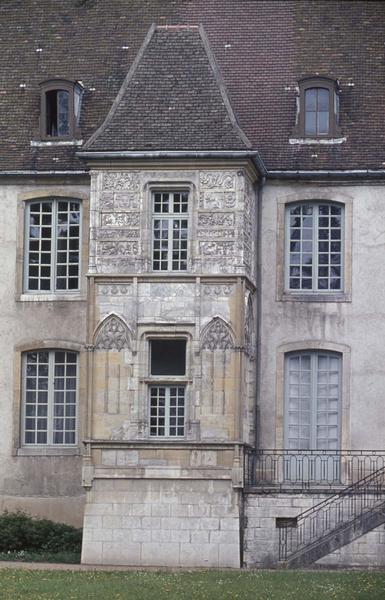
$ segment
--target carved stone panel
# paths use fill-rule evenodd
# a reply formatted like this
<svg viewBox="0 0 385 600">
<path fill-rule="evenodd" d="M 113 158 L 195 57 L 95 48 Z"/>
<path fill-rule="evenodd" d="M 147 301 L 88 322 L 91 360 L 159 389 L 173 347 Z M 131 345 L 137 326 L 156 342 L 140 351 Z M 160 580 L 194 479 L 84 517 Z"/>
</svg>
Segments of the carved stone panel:
<svg viewBox="0 0 385 600">
<path fill-rule="evenodd" d="M 233 337 L 229 326 L 219 317 L 215 317 L 204 330 L 202 336 L 201 348 L 213 351 L 218 349 L 223 350 L 233 349 L 234 345 Z"/>
<path fill-rule="evenodd" d="M 230 212 L 200 212 L 198 215 L 198 227 L 209 227 L 207 228 L 216 227 L 234 227 L 235 217 L 234 213 Z"/>
<path fill-rule="evenodd" d="M 234 256 L 236 251 L 236 247 L 234 242 L 224 242 L 209 241 L 205 242 L 200 242 L 199 246 L 200 248 L 200 253 L 205 256 L 216 256 L 220 257 L 225 256 Z"/>
<path fill-rule="evenodd" d="M 135 256 L 139 254 L 139 241 L 112 241 L 110 242 L 100 242 L 99 245 L 100 250 L 100 254 L 104 256 L 118 257 L 125 256 Z"/>
<path fill-rule="evenodd" d="M 103 175 L 103 190 L 124 191 L 139 191 L 139 174 L 135 172 L 108 172 Z"/>
<path fill-rule="evenodd" d="M 213 189 L 216 188 L 230 190 L 235 190 L 235 181 L 236 175 L 234 172 L 220 171 L 202 171 L 200 174 L 200 182 L 201 188 Z"/>
<path fill-rule="evenodd" d="M 236 204 L 236 196 L 235 192 L 211 191 L 201 191 L 199 199 L 199 207 L 203 209 L 214 210 L 220 209 L 218 210 L 229 209 L 234 208 Z"/>
<path fill-rule="evenodd" d="M 130 337 L 128 328 L 120 318 L 115 315 L 107 317 L 98 332 L 94 344 L 96 349 L 111 350 L 121 350 L 124 348 L 130 348 Z"/>
<path fill-rule="evenodd" d="M 106 213 L 102 213 L 101 218 L 101 226 L 124 227 L 137 227 L 140 222 L 140 213 L 138 212 L 126 213 L 128 212 L 110 212 Z"/>
<path fill-rule="evenodd" d="M 220 284 L 212 285 L 204 284 L 203 287 L 203 292 L 204 296 L 215 298 L 222 297 L 227 297 L 233 292 L 234 288 L 234 284 Z"/>
<path fill-rule="evenodd" d="M 129 294 L 132 290 L 132 284 L 107 284 L 105 285 L 99 285 L 98 288 L 100 294 L 104 296 L 112 295 L 113 296 L 125 296 Z"/>
<path fill-rule="evenodd" d="M 96 230 L 98 240 L 109 240 L 113 241 L 116 240 L 135 239 L 139 239 L 140 234 L 139 229 L 131 229 L 117 228 L 103 227 L 105 228 L 100 228 Z"/>
</svg>

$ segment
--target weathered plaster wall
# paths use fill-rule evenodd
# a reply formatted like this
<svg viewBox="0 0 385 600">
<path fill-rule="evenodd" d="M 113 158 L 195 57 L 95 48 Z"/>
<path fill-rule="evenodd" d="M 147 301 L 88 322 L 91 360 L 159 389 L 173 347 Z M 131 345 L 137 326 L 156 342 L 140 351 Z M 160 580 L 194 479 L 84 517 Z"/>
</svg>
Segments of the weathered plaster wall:
<svg viewBox="0 0 385 600">
<path fill-rule="evenodd" d="M 0 410 L 3 423 L 0 440 L 0 509 L 22 509 L 28 512 L 80 525 L 84 500 L 84 493 L 80 485 L 81 477 L 81 447 L 77 448 L 74 455 L 63 455 L 57 450 L 54 456 L 39 455 L 29 455 L 28 447 L 21 449 L 20 428 L 21 352 L 25 349 L 40 348 L 44 346 L 57 347 L 62 341 L 79 347 L 86 342 L 86 322 L 85 277 L 81 294 L 72 300 L 54 300 L 46 294 L 40 301 L 23 292 L 21 285 L 23 262 L 24 206 L 28 199 L 58 195 L 81 198 L 87 214 L 88 185 L 67 184 L 62 181 L 51 184 L 31 180 L 24 184 L 0 186 L 0 201 L 3 207 L 0 218 L 0 235 L 2 254 L 0 265 L 0 276 L 3 283 L 0 289 L 0 346 Z M 83 425 L 84 387 L 81 382 L 79 431 L 81 436 Z M 84 253 L 87 254 L 87 235 L 83 235 Z"/>
<path fill-rule="evenodd" d="M 384 260 L 385 238 L 385 188 L 380 185 L 324 185 L 292 183 L 278 184 L 269 183 L 265 189 L 263 199 L 262 224 L 261 357 L 262 357 L 259 408 L 259 445 L 264 448 L 283 447 L 283 355 L 285 351 L 311 348 L 335 350 L 343 353 L 342 410 L 342 448 L 382 449 L 384 445 L 385 416 L 384 405 L 385 375 L 385 355 L 383 341 L 385 337 L 385 264 Z M 302 200 L 319 200 L 342 202 L 345 206 L 345 240 L 347 293 L 328 302 L 290 301 L 288 293 L 282 301 L 283 256 L 281 251 L 283 235 L 282 208 L 285 202 L 294 202 Z"/>
</svg>

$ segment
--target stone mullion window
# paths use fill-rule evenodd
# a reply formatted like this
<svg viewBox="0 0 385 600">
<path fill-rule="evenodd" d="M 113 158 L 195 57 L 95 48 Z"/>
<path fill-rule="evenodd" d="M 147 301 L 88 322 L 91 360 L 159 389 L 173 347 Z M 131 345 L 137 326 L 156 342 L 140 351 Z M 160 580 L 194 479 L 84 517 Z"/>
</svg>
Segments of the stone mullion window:
<svg viewBox="0 0 385 600">
<path fill-rule="evenodd" d="M 306 203 L 287 207 L 286 216 L 286 286 L 288 290 L 293 291 L 312 292 L 316 291 L 320 292 L 341 291 L 343 278 L 343 256 L 342 252 L 343 236 L 343 207 L 330 204 Z"/>
<path fill-rule="evenodd" d="M 183 191 L 181 192 L 153 192 L 152 196 L 153 202 L 153 223 L 152 227 L 153 235 L 152 251 L 153 269 L 157 271 L 182 271 L 187 270 L 188 219 L 188 192 Z"/>
<path fill-rule="evenodd" d="M 44 351 L 32 351 L 25 354 L 23 358 L 23 387 L 24 391 L 23 412 L 23 444 L 28 445 L 75 445 L 77 441 L 77 430 L 78 358 L 76 353 L 58 350 L 52 351 L 42 350 Z"/>
<path fill-rule="evenodd" d="M 80 231 L 81 209 L 80 202 L 73 200 L 53 199 L 44 201 L 32 202 L 28 205 L 27 212 L 26 235 L 25 270 L 25 290 L 32 292 L 79 291 L 80 248 L 81 244 Z"/>
</svg>

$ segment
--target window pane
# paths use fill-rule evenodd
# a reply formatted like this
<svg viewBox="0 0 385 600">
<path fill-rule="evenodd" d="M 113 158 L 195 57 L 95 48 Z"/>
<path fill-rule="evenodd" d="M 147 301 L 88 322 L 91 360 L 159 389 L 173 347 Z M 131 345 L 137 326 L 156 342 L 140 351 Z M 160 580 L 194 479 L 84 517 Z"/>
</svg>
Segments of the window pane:
<svg viewBox="0 0 385 600">
<path fill-rule="evenodd" d="M 317 108 L 317 88 L 312 88 L 305 91 L 305 108 L 306 112 L 311 111 L 311 112 L 315 112 Z"/>
<path fill-rule="evenodd" d="M 58 94 L 58 119 L 57 128 L 59 136 L 68 135 L 69 133 L 69 92 L 61 90 L 57 92 Z"/>
<path fill-rule="evenodd" d="M 151 375 L 184 375 L 186 368 L 186 340 L 166 340 L 151 340 Z"/>
<path fill-rule="evenodd" d="M 315 135 L 317 132 L 317 113 L 315 112 L 306 112 L 305 115 L 305 134 L 308 135 Z"/>
<path fill-rule="evenodd" d="M 328 112 L 329 110 L 329 90 L 323 88 L 319 88 L 318 91 L 318 111 L 323 112 L 323 111 Z"/>
<path fill-rule="evenodd" d="M 153 246 L 152 251 L 153 269 L 164 271 L 169 270 L 178 271 L 187 269 L 187 251 L 188 223 L 187 219 L 174 218 L 177 215 L 188 212 L 188 192 L 155 192 L 153 195 L 153 213 L 158 217 L 153 219 Z M 163 218 L 158 218 L 159 214 L 168 215 Z"/>
</svg>

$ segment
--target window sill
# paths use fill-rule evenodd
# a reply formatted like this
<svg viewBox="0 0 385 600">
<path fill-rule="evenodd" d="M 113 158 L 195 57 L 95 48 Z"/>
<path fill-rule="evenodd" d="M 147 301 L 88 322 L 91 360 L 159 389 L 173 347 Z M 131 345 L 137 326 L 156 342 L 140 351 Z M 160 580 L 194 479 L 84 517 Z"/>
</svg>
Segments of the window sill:
<svg viewBox="0 0 385 600">
<path fill-rule="evenodd" d="M 332 303 L 351 302 L 351 294 L 346 293 L 342 292 L 330 293 L 319 293 L 315 292 L 307 293 L 302 293 L 284 292 L 278 299 L 278 301 L 287 302 L 307 302 L 320 303 L 327 302 Z"/>
<path fill-rule="evenodd" d="M 336 138 L 289 138 L 289 144 L 294 145 L 338 145 L 343 143 L 347 141 L 347 137 L 340 137 Z"/>
<path fill-rule="evenodd" d="M 17 301 L 24 302 L 32 302 L 71 301 L 86 301 L 86 296 L 82 294 L 77 292 L 78 293 L 71 293 L 61 294 L 57 293 L 53 294 L 44 294 L 24 293 L 17 297 Z"/>
<path fill-rule="evenodd" d="M 46 446 L 48 447 L 38 446 L 35 447 L 31 446 L 24 446 L 17 449 L 16 454 L 18 456 L 74 456 L 81 455 L 80 449 L 78 446 L 64 447 L 58 447 Z"/>
<path fill-rule="evenodd" d="M 30 144 L 32 148 L 33 147 L 49 147 L 56 146 L 54 147 L 61 146 L 83 146 L 83 140 L 71 139 L 58 139 L 56 140 L 31 140 Z"/>
</svg>

